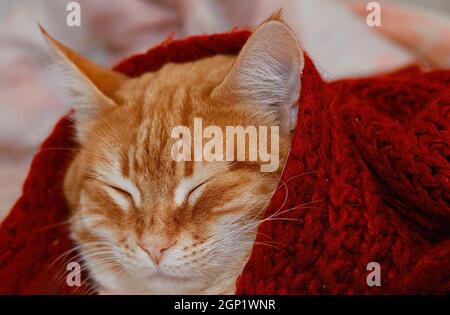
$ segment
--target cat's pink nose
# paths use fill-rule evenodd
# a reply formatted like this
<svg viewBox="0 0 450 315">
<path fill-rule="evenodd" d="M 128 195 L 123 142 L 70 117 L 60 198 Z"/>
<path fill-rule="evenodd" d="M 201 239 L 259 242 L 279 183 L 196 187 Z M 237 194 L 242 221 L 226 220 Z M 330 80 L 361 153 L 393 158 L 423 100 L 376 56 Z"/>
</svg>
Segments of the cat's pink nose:
<svg viewBox="0 0 450 315">
<path fill-rule="evenodd" d="M 156 265 L 160 265 L 159 264 L 165 251 L 171 247 L 175 244 L 175 240 L 166 238 L 156 239 L 151 238 L 153 239 L 148 239 L 139 244 L 143 250 L 147 252 L 152 260 L 154 261 Z"/>
</svg>

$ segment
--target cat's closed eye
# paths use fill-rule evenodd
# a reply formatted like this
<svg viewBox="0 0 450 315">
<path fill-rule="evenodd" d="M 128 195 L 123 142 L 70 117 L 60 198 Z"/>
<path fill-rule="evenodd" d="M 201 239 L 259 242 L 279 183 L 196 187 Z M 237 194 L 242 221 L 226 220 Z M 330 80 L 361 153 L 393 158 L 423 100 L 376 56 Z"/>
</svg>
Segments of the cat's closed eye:
<svg viewBox="0 0 450 315">
<path fill-rule="evenodd" d="M 210 179 L 204 180 L 195 186 L 189 191 L 187 195 L 186 200 L 189 205 L 193 205 L 197 200 L 202 191 L 202 189 L 206 183 L 207 183 L 212 179 L 208 178 Z"/>
<path fill-rule="evenodd" d="M 103 190 L 107 193 L 114 203 L 122 209 L 126 211 L 128 211 L 133 208 L 137 207 L 135 199 L 133 198 L 133 194 L 129 191 L 125 189 L 112 184 L 103 182 L 99 182 Z"/>
<path fill-rule="evenodd" d="M 107 185 L 110 189 L 114 189 L 113 190 L 121 195 L 127 199 L 132 201 L 133 205 L 134 204 L 133 197 L 130 192 L 127 191 L 123 189 L 116 186 L 111 185 Z"/>
</svg>

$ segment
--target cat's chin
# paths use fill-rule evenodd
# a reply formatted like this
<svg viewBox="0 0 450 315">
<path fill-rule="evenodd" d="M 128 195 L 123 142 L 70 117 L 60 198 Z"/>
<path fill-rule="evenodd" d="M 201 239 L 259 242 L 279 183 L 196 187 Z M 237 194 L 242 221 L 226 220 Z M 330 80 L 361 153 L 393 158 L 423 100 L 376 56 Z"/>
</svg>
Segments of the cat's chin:
<svg viewBox="0 0 450 315">
<path fill-rule="evenodd" d="M 173 283 L 176 282 L 182 282 L 191 281 L 194 279 L 191 277 L 187 276 L 183 276 L 171 274 L 157 269 L 152 272 L 144 274 L 144 279 L 148 280 L 149 281 L 168 281 Z"/>
<path fill-rule="evenodd" d="M 117 276 L 117 273 L 103 273 L 97 272 L 96 277 L 100 287 L 98 294 L 107 295 L 114 295 L 118 294 L 123 295 L 137 295 L 182 294 L 200 295 L 203 294 L 233 294 L 235 289 L 235 282 L 238 274 L 232 274 L 224 275 L 212 281 L 198 276 L 188 276 L 172 274 L 156 269 L 149 270 L 147 269 L 139 272 L 125 273 L 129 276 Z"/>
<path fill-rule="evenodd" d="M 207 279 L 197 275 L 197 276 L 190 275 L 188 271 L 186 274 L 174 274 L 169 271 L 164 271 L 160 269 L 153 269 L 140 272 L 134 272 L 130 279 L 139 279 L 138 283 L 134 281 L 130 283 L 129 280 L 127 285 L 134 293 L 130 294 L 190 294 L 194 295 L 203 294 L 233 294 L 234 289 L 235 277 L 224 277 L 224 279 L 207 280 Z"/>
</svg>

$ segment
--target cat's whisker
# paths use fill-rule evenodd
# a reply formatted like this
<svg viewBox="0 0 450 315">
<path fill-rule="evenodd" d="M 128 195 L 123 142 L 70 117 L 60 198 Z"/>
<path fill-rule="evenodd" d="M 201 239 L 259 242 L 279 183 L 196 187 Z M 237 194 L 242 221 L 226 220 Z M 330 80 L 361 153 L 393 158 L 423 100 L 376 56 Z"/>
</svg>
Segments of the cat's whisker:
<svg viewBox="0 0 450 315">
<path fill-rule="evenodd" d="M 298 205 L 300 206 L 297 206 L 290 208 L 274 214 L 268 217 L 268 218 L 275 217 L 283 214 L 287 212 L 290 212 L 294 210 L 301 209 L 321 209 L 320 207 L 310 206 L 304 206 Z M 274 215 L 276 214 L 276 216 Z"/>
<path fill-rule="evenodd" d="M 284 187 L 286 192 L 285 200 L 287 199 L 288 191 L 288 189 L 286 183 L 280 179 L 280 183 L 281 182 L 283 186 L 278 185 L 273 192 L 272 192 L 268 194 L 267 193 L 268 197 L 264 205 L 261 209 L 256 215 L 255 217 L 259 216 L 265 209 L 268 205 L 269 202 L 272 198 L 276 191 L 282 187 Z M 251 208 L 243 213 L 243 214 L 239 216 L 233 221 L 230 223 L 234 223 L 238 221 L 246 214 L 250 211 L 253 210 L 254 207 Z M 259 203 L 257 202 L 256 201 L 255 206 Z"/>
<path fill-rule="evenodd" d="M 264 233 L 263 233 L 259 231 L 258 232 L 257 230 L 256 235 L 262 235 L 263 237 L 267 237 L 269 240 L 274 241 L 273 239 L 274 238 L 269 235 Z"/>
<path fill-rule="evenodd" d="M 106 259 L 101 259 L 97 261 L 89 263 L 85 263 L 83 266 L 82 271 L 84 271 L 88 270 L 92 267 L 94 267 L 104 269 L 108 269 L 112 267 L 116 267 L 121 266 L 123 265 L 115 259 L 108 259 L 104 258 Z"/>
<path fill-rule="evenodd" d="M 252 228 L 255 226 L 251 225 L 254 220 L 264 211 L 267 205 L 267 202 L 266 205 L 263 207 L 261 209 L 251 220 L 242 227 L 236 230 L 232 230 L 224 235 L 222 238 L 224 240 L 231 236 L 236 235 L 240 231 L 244 231 L 248 228 L 246 227 L 249 226 Z M 284 203 L 286 202 L 287 198 L 288 191 L 287 190 L 287 186 L 286 186 L 283 181 L 283 184 L 286 189 L 286 197 Z M 232 223 L 227 225 L 227 227 L 231 225 L 233 223 L 238 221 L 236 220 L 235 219 Z M 221 243 L 220 241 L 219 243 L 215 245 L 217 245 Z"/>
<path fill-rule="evenodd" d="M 247 248 L 247 245 L 245 244 L 250 244 L 256 246 L 265 246 L 276 249 L 283 252 L 286 256 L 290 257 L 285 248 L 281 247 L 281 246 L 285 246 L 284 247 L 286 246 L 280 243 L 273 244 L 264 242 L 256 242 L 258 241 L 253 242 L 249 241 L 250 242 L 241 242 L 238 244 L 242 244 L 246 246 L 241 246 Z M 276 245 L 280 245 L 280 246 L 276 246 Z"/>
<path fill-rule="evenodd" d="M 92 279 L 89 273 L 88 272 L 85 278 L 78 287 L 74 289 L 74 293 L 77 293 L 81 288 L 85 289 L 87 289 L 83 287 L 86 285 L 90 282 L 92 283 Z M 85 292 L 82 293 L 88 295 L 89 295 L 89 291 L 92 290 L 88 287 L 87 291 Z M 93 283 L 92 286 L 94 286 L 97 284 Z"/>
<path fill-rule="evenodd" d="M 90 253 L 86 255 L 87 254 L 83 254 L 82 259 L 85 260 L 90 259 L 88 258 L 99 256 L 99 255 L 114 254 L 117 252 L 111 250 L 109 251 L 103 251 Z"/>
<path fill-rule="evenodd" d="M 285 189 L 285 198 L 281 207 L 281 208 L 284 207 L 285 203 L 287 202 L 288 196 L 289 193 L 287 184 L 282 180 L 280 178 L 280 181 Z M 250 224 L 266 209 L 267 203 L 266 204 L 246 225 Z M 278 188 L 276 188 L 274 192 L 274 193 L 276 192 Z M 244 227 L 245 229 L 245 226 Z"/>
<path fill-rule="evenodd" d="M 41 232 L 50 229 L 59 227 L 63 225 L 70 224 L 77 220 L 81 219 L 81 217 L 80 215 L 76 215 L 66 220 L 49 225 L 37 228 L 37 229 L 30 231 L 30 233 L 32 233 Z M 85 219 L 93 218 L 97 218 L 99 216 L 93 215 L 83 214 L 82 218 Z"/>
<path fill-rule="evenodd" d="M 316 207 L 308 206 L 315 203 L 319 203 L 325 201 L 322 199 L 318 199 L 320 200 L 316 200 L 304 203 L 287 209 L 282 211 L 279 210 L 270 215 L 268 218 L 272 218 L 282 214 L 296 209 L 301 209 L 303 208 L 308 209 L 306 208 L 320 209 L 320 207 Z"/>
<path fill-rule="evenodd" d="M 92 246 L 98 246 L 102 245 L 111 244 L 108 242 L 92 242 L 88 243 L 85 243 L 77 245 L 66 251 L 57 257 L 53 262 L 49 264 L 47 268 L 49 268 L 51 267 L 59 260 L 71 254 L 71 253 L 81 249 L 81 248 L 85 248 L 87 249 Z M 79 255 L 78 253 L 77 257 Z"/>
<path fill-rule="evenodd" d="M 266 218 L 256 222 L 255 223 L 255 224 L 250 226 L 251 222 L 248 223 L 244 226 L 243 227 L 226 234 L 223 238 L 222 242 L 226 241 L 226 237 L 227 238 L 231 236 L 236 236 L 236 233 L 244 233 L 250 229 L 255 227 L 264 222 L 271 221 L 279 220 L 282 221 L 289 221 L 300 222 L 302 221 L 298 219 L 288 218 L 283 218 L 277 217 L 280 215 L 287 212 L 294 210 L 294 209 L 309 208 L 308 205 L 315 203 L 321 202 L 324 200 L 323 199 L 319 200 L 315 200 L 287 209 L 280 212 L 279 210 L 274 213 L 270 216 Z M 309 207 L 312 208 L 319 208 L 317 207 Z M 220 244 L 220 242 L 215 244 L 216 245 Z"/>
</svg>

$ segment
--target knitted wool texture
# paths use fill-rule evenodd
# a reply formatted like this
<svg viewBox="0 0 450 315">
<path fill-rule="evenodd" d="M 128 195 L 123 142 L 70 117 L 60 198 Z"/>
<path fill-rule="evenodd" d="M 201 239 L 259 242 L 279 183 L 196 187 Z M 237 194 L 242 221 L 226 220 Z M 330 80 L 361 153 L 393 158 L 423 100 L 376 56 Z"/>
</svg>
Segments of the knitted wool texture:
<svg viewBox="0 0 450 315">
<path fill-rule="evenodd" d="M 236 284 L 238 294 L 329 294 L 448 293 L 450 288 L 450 208 L 449 126 L 450 118 L 450 71 L 421 72 L 415 67 L 391 74 L 368 78 L 324 83 L 310 59 L 306 57 L 299 103 L 298 124 L 292 145 L 292 149 L 278 188 L 264 215 L 267 220 L 262 223 L 250 258 Z M 86 274 L 82 273 L 83 284 L 80 288 L 66 285 L 66 262 L 71 260 L 73 243 L 68 239 L 68 213 L 62 193 L 62 181 L 74 148 L 72 123 L 63 117 L 34 158 L 20 198 L 0 227 L 0 294 L 84 294 L 92 291 Z M 225 34 L 191 37 L 185 40 L 167 41 L 143 54 L 134 56 L 117 65 L 115 69 L 131 76 L 158 69 L 167 62 L 186 62 L 218 54 L 237 54 L 251 33 L 240 31 Z M 370 272 L 366 270 L 368 262 L 377 262 L 381 267 L 381 287 L 368 287 L 366 280 Z M 272 246 L 261 245 L 270 241 Z"/>
</svg>

